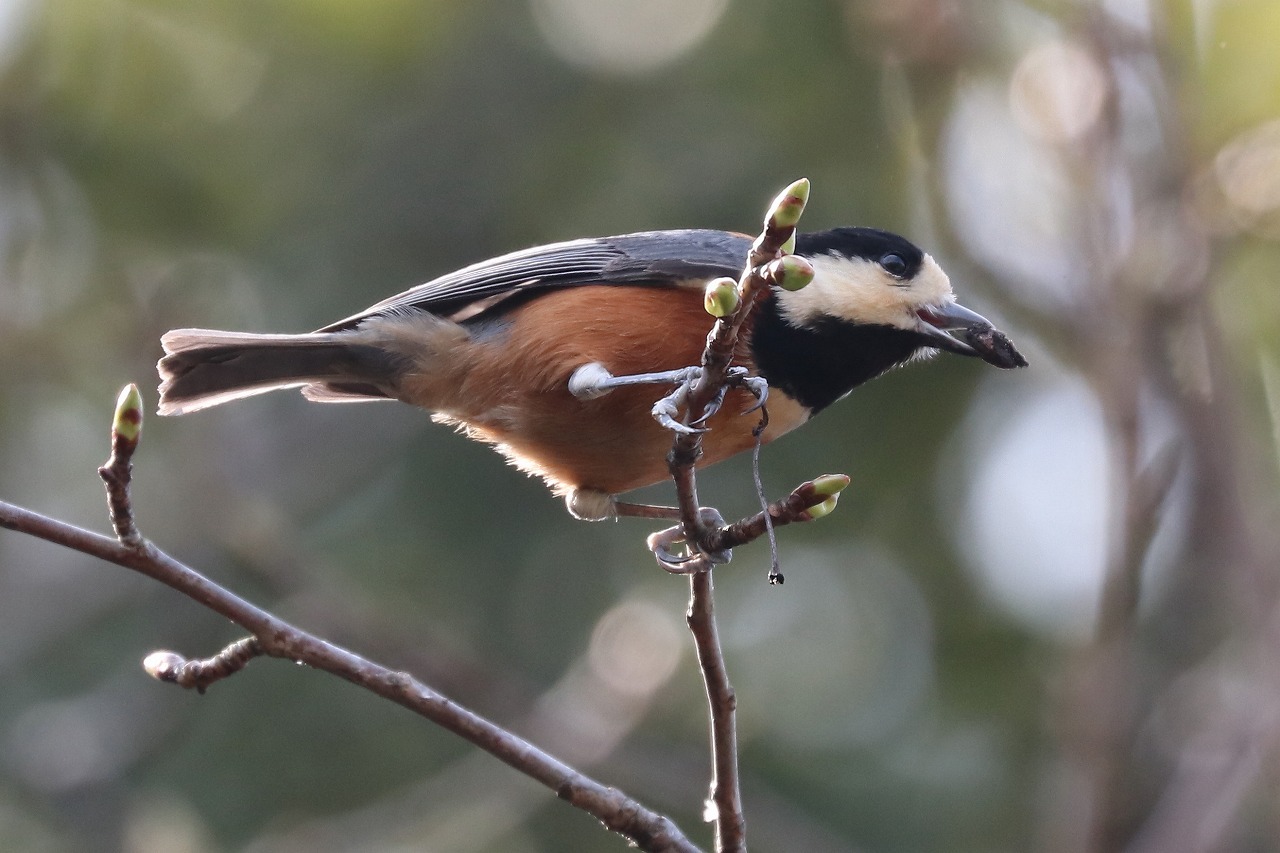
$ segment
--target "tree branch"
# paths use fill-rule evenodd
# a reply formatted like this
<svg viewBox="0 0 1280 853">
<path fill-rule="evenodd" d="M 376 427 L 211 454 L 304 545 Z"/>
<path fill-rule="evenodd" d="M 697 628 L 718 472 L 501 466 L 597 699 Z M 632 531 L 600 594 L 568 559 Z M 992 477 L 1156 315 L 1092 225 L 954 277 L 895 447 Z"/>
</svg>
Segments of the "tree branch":
<svg viewBox="0 0 1280 853">
<path fill-rule="evenodd" d="M 642 850 L 692 853 L 698 850 L 669 818 L 650 810 L 618 790 L 598 782 L 430 688 L 407 673 L 391 670 L 305 631 L 248 602 L 139 538 L 138 544 L 127 544 L 0 500 L 0 527 L 25 533 L 135 571 L 169 586 L 252 633 L 265 656 L 282 658 L 333 674 L 403 707 L 460 736 L 554 791 L 560 798 L 596 817 L 609 829 L 628 838 Z"/>
<path fill-rule="evenodd" d="M 809 181 L 803 178 L 788 187 L 775 199 L 766 217 L 764 230 L 753 244 L 736 288 L 737 308 L 716 320 L 708 337 L 701 361 L 702 370 L 687 391 L 685 424 L 699 423 L 715 412 L 725 388 L 730 384 L 729 374 L 740 331 L 759 300 L 769 292 L 770 284 L 789 278 L 794 282 L 798 276 L 805 283 L 812 279 L 813 270 L 806 260 L 788 253 L 796 231 L 796 225 L 808 199 Z M 681 523 L 687 542 L 692 543 L 705 555 L 715 550 L 704 546 L 710 531 L 700 516 L 694 467 L 702 454 L 702 432 L 676 432 L 667 461 L 676 489 Z"/>
<path fill-rule="evenodd" d="M 132 570 L 164 584 L 232 621 L 252 635 L 206 661 L 190 661 L 170 651 L 150 654 L 143 665 L 152 676 L 202 691 L 210 684 L 233 673 L 258 655 L 282 658 L 333 674 L 403 707 L 456 734 L 554 791 L 556 795 L 599 819 L 608 829 L 624 836 L 641 849 L 669 853 L 694 853 L 698 850 L 669 818 L 650 810 L 628 796 L 581 773 L 533 745 L 433 690 L 407 673 L 391 670 L 301 629 L 248 602 L 155 547 L 137 532 L 129 492 L 130 459 L 138 443 L 141 424 L 141 397 L 131 385 L 121 394 L 112 428 L 112 456 L 100 471 L 107 486 L 111 517 L 119 538 L 113 539 L 0 500 L 0 527 L 31 535 Z"/>
<path fill-rule="evenodd" d="M 804 178 L 787 187 L 774 201 L 765 219 L 764 230 L 753 244 L 738 283 L 721 279 L 707 285 L 707 311 L 718 317 L 707 337 L 699 371 L 662 403 L 684 403 L 684 429 L 677 429 L 667 463 L 676 488 L 680 526 L 649 538 L 650 546 L 664 567 L 690 573 L 691 597 L 687 619 L 693 637 L 708 699 L 713 771 L 705 814 L 716 826 L 716 850 L 722 853 L 746 851 L 745 822 L 740 791 L 735 718 L 736 698 L 728 677 L 715 618 L 711 567 L 728 559 L 728 549 L 761 536 L 775 520 L 796 521 L 819 517 L 813 510 L 827 500 L 833 508 L 835 497 L 818 494 L 836 484 L 829 478 L 821 487 L 809 482 L 756 516 L 726 527 L 717 512 L 702 510 L 698 501 L 695 469 L 702 452 L 702 431 L 686 427 L 704 422 L 715 413 L 729 388 L 743 379 L 730 371 L 740 332 L 758 301 L 768 293 L 772 284 L 797 289 L 812 280 L 813 269 L 806 260 L 790 254 L 798 221 L 808 198 L 809 182 Z M 690 551 L 688 559 L 674 560 L 666 556 L 666 541 L 681 537 Z M 718 523 L 707 523 L 708 516 Z"/>
<path fill-rule="evenodd" d="M 712 571 L 695 572 L 690 576 L 691 596 L 686 620 L 693 635 L 708 701 L 712 746 L 712 778 L 704 815 L 716 825 L 716 850 L 723 853 L 745 851 L 745 820 L 740 793 L 735 722 L 736 696 L 728 677 L 715 619 Z"/>
</svg>

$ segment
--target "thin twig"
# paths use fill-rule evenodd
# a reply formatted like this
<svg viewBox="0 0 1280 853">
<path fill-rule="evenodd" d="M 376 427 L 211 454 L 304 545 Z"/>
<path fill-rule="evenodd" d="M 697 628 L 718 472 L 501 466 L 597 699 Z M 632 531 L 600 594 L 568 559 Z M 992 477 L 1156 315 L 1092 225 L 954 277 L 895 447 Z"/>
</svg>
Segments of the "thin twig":
<svg viewBox="0 0 1280 853">
<path fill-rule="evenodd" d="M 560 798 L 598 818 L 608 829 L 624 836 L 644 850 L 689 853 L 698 850 L 669 818 L 650 810 L 628 796 L 581 773 L 524 740 L 440 694 L 406 673 L 391 670 L 305 631 L 248 602 L 161 551 L 145 539 L 132 546 L 0 500 L 0 527 L 31 535 L 132 570 L 165 584 L 226 618 L 258 638 L 264 655 L 290 660 L 333 674 L 402 706 L 456 734 L 554 791 Z"/>
<path fill-rule="evenodd" d="M 690 576 L 691 596 L 686 620 L 693 635 L 708 700 L 713 764 L 709 795 L 704 812 L 708 820 L 714 821 L 716 830 L 716 850 L 722 853 L 745 851 L 745 820 L 739 787 L 736 728 L 734 722 L 736 695 L 728 678 L 714 613 L 714 595 L 712 571 L 695 572 Z"/>
<path fill-rule="evenodd" d="M 141 396 L 132 384 L 119 397 L 112 430 L 112 456 L 99 471 L 105 482 L 116 541 L 0 500 L 0 526 L 40 538 L 139 572 L 182 593 L 251 632 L 251 636 L 233 644 L 211 659 L 191 661 L 174 652 L 156 652 L 146 658 L 144 666 L 153 677 L 202 691 L 209 685 L 240 670 L 250 659 L 262 655 L 283 658 L 334 674 L 404 707 L 449 730 L 552 789 L 561 798 L 597 817 L 607 828 L 624 836 L 644 850 L 689 852 L 698 850 L 668 818 L 649 810 L 627 796 L 592 779 L 509 732 L 443 696 L 406 673 L 390 670 L 307 632 L 242 599 L 157 548 L 141 536 L 134 521 L 130 492 L 131 458 L 138 445 L 141 423 Z"/>
<path fill-rule="evenodd" d="M 134 520 L 130 495 L 132 471 L 132 457 L 138 446 L 143 417 L 142 399 L 136 385 L 130 384 L 124 388 L 118 398 L 111 430 L 111 454 L 106 463 L 97 470 L 105 485 L 110 519 L 117 538 L 123 543 L 134 546 L 141 545 L 141 538 Z"/>
<path fill-rule="evenodd" d="M 707 544 L 712 537 L 723 537 L 724 524 L 706 525 L 697 497 L 696 464 L 702 454 L 702 432 L 676 431 L 667 464 L 675 485 L 683 537 L 692 554 L 686 565 L 691 574 L 691 597 L 688 618 L 708 696 L 713 770 L 706 813 L 716 826 L 716 851 L 746 851 L 745 822 L 740 793 L 735 716 L 736 699 L 728 677 L 715 619 L 710 570 L 715 561 L 712 555 L 720 549 Z M 701 357 L 701 369 L 691 386 L 679 392 L 685 407 L 685 425 L 702 423 L 714 413 L 731 381 L 730 371 L 740 332 L 759 300 L 769 294 L 770 286 L 798 273 L 806 283 L 813 275 L 808 262 L 788 254 L 787 247 L 795 235 L 795 227 L 808 198 L 809 182 L 805 179 L 792 184 L 775 199 L 765 220 L 764 229 L 752 246 L 736 288 L 737 305 L 713 324 Z M 761 512 L 760 532 L 744 527 L 739 532 L 754 532 L 754 539 L 769 528 L 770 513 Z M 671 566 L 659 556 L 665 568 Z"/>
<path fill-rule="evenodd" d="M 144 659 L 143 666 L 147 673 L 158 680 L 174 684 L 203 694 L 211 684 L 228 677 L 240 671 L 253 659 L 265 655 L 264 650 L 255 635 L 234 642 L 211 658 L 190 660 L 175 652 L 165 650 L 153 652 Z"/>
<path fill-rule="evenodd" d="M 807 201 L 809 181 L 803 180 L 794 183 L 775 199 L 761 234 L 753 243 L 738 285 L 739 303 L 735 310 L 717 320 L 708 335 L 701 361 L 701 372 L 689 390 L 686 401 L 686 423 L 697 423 L 706 417 L 727 383 L 740 332 L 759 300 L 769 293 L 770 284 L 789 271 L 778 264 L 785 258 L 797 263 L 807 263 L 784 253 L 784 247 L 795 235 L 795 224 Z M 702 434 L 677 432 L 668 459 L 668 466 L 676 488 L 678 505 L 687 542 L 701 546 L 708 531 L 700 516 L 694 467 L 702 454 Z"/>
<path fill-rule="evenodd" d="M 709 531 L 706 536 L 706 546 L 714 550 L 731 549 L 751 542 L 765 535 L 771 526 L 775 528 L 791 524 L 815 520 L 828 514 L 836 496 L 850 481 L 848 476 L 837 474 L 822 476 L 800 484 L 786 497 L 770 503 L 765 510 L 718 529 Z"/>
</svg>

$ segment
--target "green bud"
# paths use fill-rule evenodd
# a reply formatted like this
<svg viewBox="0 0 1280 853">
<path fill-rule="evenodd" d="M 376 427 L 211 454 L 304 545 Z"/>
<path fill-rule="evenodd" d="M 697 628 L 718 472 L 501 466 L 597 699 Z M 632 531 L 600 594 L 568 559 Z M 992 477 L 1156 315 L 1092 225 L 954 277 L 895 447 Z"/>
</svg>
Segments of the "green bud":
<svg viewBox="0 0 1280 853">
<path fill-rule="evenodd" d="M 806 259 L 797 255 L 787 255 L 772 262 L 769 270 L 772 281 L 787 291 L 797 291 L 808 285 L 813 279 L 815 271 L 811 263 Z"/>
<path fill-rule="evenodd" d="M 838 503 L 839 495 L 835 494 L 818 504 L 808 509 L 807 512 L 810 520 L 816 520 L 824 517 L 832 513 L 835 509 Z"/>
<path fill-rule="evenodd" d="M 723 277 L 711 281 L 706 286 L 704 292 L 704 307 L 708 314 L 718 318 L 723 317 L 733 312 L 738 306 L 740 300 L 737 288 L 737 282 L 731 278 Z"/>
<path fill-rule="evenodd" d="M 802 178 L 791 184 L 776 197 L 769 208 L 769 213 L 766 219 L 766 227 L 773 228 L 794 228 L 799 221 L 809 198 L 810 182 L 807 178 Z"/>
<path fill-rule="evenodd" d="M 851 484 L 851 478 L 843 474 L 825 474 L 813 479 L 812 484 L 814 493 L 826 497 L 836 496 Z"/>
<path fill-rule="evenodd" d="M 121 391 L 116 406 L 112 428 L 114 433 L 128 441 L 137 442 L 142 426 L 143 414 L 143 401 L 136 384 L 129 384 Z"/>
</svg>

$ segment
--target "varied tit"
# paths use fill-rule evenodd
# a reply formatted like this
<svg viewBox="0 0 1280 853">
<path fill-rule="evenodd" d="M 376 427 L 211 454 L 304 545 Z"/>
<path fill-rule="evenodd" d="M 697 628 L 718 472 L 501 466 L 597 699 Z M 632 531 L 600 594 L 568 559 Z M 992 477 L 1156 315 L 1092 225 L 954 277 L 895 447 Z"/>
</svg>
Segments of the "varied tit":
<svg viewBox="0 0 1280 853">
<path fill-rule="evenodd" d="M 712 278 L 739 275 L 751 241 L 743 235 L 711 230 L 672 230 L 557 243 L 508 254 L 441 276 L 310 334 L 257 334 L 191 329 L 172 330 L 162 337 L 160 415 L 183 414 L 273 389 L 301 386 L 304 397 L 320 403 L 396 399 L 430 410 L 438 421 L 460 426 L 469 436 L 492 444 L 517 467 L 544 479 L 578 517 L 596 519 L 626 513 L 631 506 L 614 500 L 617 494 L 665 480 L 671 435 L 654 420 L 650 410 L 667 389 L 631 384 L 600 394 L 569 387 L 574 373 L 621 377 L 674 370 L 698 363 L 712 319 L 704 310 L 703 287 Z M 759 303 L 744 328 L 734 362 L 768 383 L 768 442 L 794 429 L 859 385 L 890 369 L 944 349 L 1007 369 L 1027 364 L 1007 338 L 982 317 L 957 303 L 947 276 L 933 258 L 902 237 L 875 229 L 847 227 L 797 236 L 795 253 L 811 261 L 816 274 L 808 287 L 792 292 L 776 288 Z M 747 389 L 734 389 L 706 426 L 700 466 L 717 462 L 752 447 L 757 418 L 740 416 L 755 403 Z"/>
</svg>

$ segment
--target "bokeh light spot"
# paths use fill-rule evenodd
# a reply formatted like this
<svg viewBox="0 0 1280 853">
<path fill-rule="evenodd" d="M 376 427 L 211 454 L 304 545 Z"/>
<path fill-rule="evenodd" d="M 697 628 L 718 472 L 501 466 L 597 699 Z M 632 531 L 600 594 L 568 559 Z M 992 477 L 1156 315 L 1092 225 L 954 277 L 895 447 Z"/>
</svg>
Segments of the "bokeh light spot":
<svg viewBox="0 0 1280 853">
<path fill-rule="evenodd" d="M 1259 218 L 1273 215 L 1280 210 L 1280 120 L 1273 120 L 1239 135 L 1220 150 L 1214 161 L 1214 173 L 1218 186 L 1231 210 L 1247 225 Z"/>
<path fill-rule="evenodd" d="M 649 695 L 671 677 L 679 661 L 681 650 L 681 632 L 670 615 L 654 604 L 640 600 L 628 600 L 612 608 L 601 617 L 593 632 L 589 649 L 589 661 L 594 674 L 616 691 L 630 695 Z"/>
<path fill-rule="evenodd" d="M 1062 640 L 1081 640 L 1092 632 L 1098 595 L 1103 579 L 1110 508 L 1108 448 L 1100 404 L 1083 381 L 1065 377 L 1047 388 L 1020 396 L 1018 406 L 977 406 L 968 426 L 965 456 L 976 460 L 963 502 L 964 509 L 958 530 L 970 570 L 984 594 L 1001 609 L 1038 633 Z"/>
<path fill-rule="evenodd" d="M 1108 76 L 1095 57 L 1074 42 L 1050 41 L 1039 45 L 1027 52 L 1015 69 L 1010 86 L 1010 101 L 1014 117 L 1024 131 L 1040 141 L 1059 144 L 1075 141 L 1095 126 L 1101 116 L 1109 90 Z"/>
<path fill-rule="evenodd" d="M 728 0 L 586 0 L 533 0 L 534 17 L 546 42 L 556 54 L 569 63 L 601 72 L 622 75 L 638 75 L 653 71 L 678 59 L 698 45 L 713 29 L 727 8 Z"/>
<path fill-rule="evenodd" d="M 874 548 L 843 543 L 831 552 L 788 548 L 785 566 L 791 566 L 784 592 L 763 583 L 721 589 L 722 635 L 728 654 L 750 661 L 750 666 L 733 669 L 734 685 L 740 697 L 753 697 L 739 707 L 739 733 L 745 742 L 758 737 L 804 749 L 825 749 L 874 744 L 891 739 L 917 719 L 929 701 L 934 683 L 933 628 L 929 607 L 916 579 L 887 554 Z"/>
</svg>

